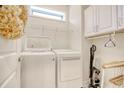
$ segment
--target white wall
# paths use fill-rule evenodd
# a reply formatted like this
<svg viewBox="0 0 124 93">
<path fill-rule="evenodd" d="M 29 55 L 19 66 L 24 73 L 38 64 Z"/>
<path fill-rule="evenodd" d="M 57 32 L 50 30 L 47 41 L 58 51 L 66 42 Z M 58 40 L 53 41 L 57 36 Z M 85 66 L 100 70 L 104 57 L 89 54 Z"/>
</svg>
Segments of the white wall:
<svg viewBox="0 0 124 93">
<path fill-rule="evenodd" d="M 86 37 L 85 39 L 84 32 L 84 11 L 87 6 L 82 6 L 82 42 L 81 40 L 82 44 L 82 47 L 81 45 L 82 51 L 82 55 L 83 69 L 83 87 L 88 87 L 89 81 L 89 72 L 90 58 L 90 51 L 91 43 Z"/>
<path fill-rule="evenodd" d="M 102 64 L 109 62 L 116 61 L 124 60 L 124 42 L 123 44 L 124 38 L 124 33 L 116 34 L 115 38 L 116 42 L 116 47 L 112 48 L 108 48 L 104 47 L 105 42 L 109 39 L 107 38 L 101 38 L 92 40 L 88 40 L 88 39 L 84 37 L 84 22 L 83 24 L 83 33 L 82 40 L 83 44 L 82 42 L 83 54 L 83 78 L 84 84 L 85 84 L 89 83 L 87 82 L 89 79 L 89 71 L 90 55 L 90 48 L 92 44 L 95 44 L 97 48 L 96 52 L 95 53 L 95 57 L 94 62 L 95 66 L 101 69 Z M 108 79 L 109 79 L 113 77 L 123 73 L 121 69 L 123 68 L 119 69 L 114 69 L 116 70 L 112 69 L 112 70 L 106 72 L 105 79 L 105 87 L 118 87 L 116 86 L 115 86 L 109 82 L 108 83 Z M 83 12 L 81 13 L 84 13 L 85 8 L 83 8 L 82 10 Z M 83 15 L 84 17 L 84 14 Z"/>
<path fill-rule="evenodd" d="M 94 65 L 99 68 L 101 69 L 102 64 L 114 61 L 117 61 L 124 60 L 124 42 L 123 44 L 124 38 L 124 33 L 119 33 L 121 34 L 116 34 L 115 37 L 116 43 L 116 47 L 112 48 L 108 48 L 104 47 L 105 42 L 109 39 L 107 38 L 100 38 L 92 40 L 89 40 L 83 36 L 85 35 L 83 34 L 82 39 L 83 45 L 82 43 L 83 52 L 84 56 L 83 54 L 83 66 L 84 64 L 83 69 L 84 67 L 83 77 L 84 85 L 86 80 L 87 82 L 89 78 L 89 70 L 90 54 L 90 48 L 92 44 L 95 44 L 97 48 L 96 52 L 95 53 Z M 118 87 L 116 86 L 115 86 L 108 81 L 111 78 L 118 75 L 123 73 L 123 72 L 122 68 L 118 69 L 114 69 L 106 71 L 105 75 L 104 84 L 105 82 L 105 87 Z M 83 8 L 83 12 L 84 10 L 86 8 Z M 83 33 L 84 33 L 84 29 L 83 28 Z M 84 27 L 84 22 L 83 25 Z"/>
<path fill-rule="evenodd" d="M 0 53 L 2 53 L 15 52 L 16 50 L 16 40 L 11 40 L 5 39 L 1 37 L 0 38 Z"/>
<path fill-rule="evenodd" d="M 42 18 L 39 19 L 41 20 L 39 20 L 37 16 L 37 18 L 35 17 L 33 18 L 32 16 L 32 19 L 30 16 L 29 20 L 31 22 L 27 22 L 32 24 L 34 25 L 31 25 L 32 28 L 28 27 L 30 28 L 25 28 L 30 34 L 30 35 L 32 34 L 33 35 L 37 33 L 39 31 L 43 32 L 42 31 L 42 30 L 38 28 L 42 28 L 42 25 L 47 29 L 50 30 L 55 30 L 52 32 L 57 32 L 53 34 L 60 34 L 55 36 L 59 36 L 57 37 L 56 38 L 56 42 L 54 39 L 54 42 L 53 47 L 56 48 L 68 48 L 69 44 L 68 46 L 68 40 L 70 39 L 65 38 L 69 36 L 67 36 L 66 35 L 68 35 L 68 6 L 64 5 L 58 6 L 60 5 L 42 5 L 39 7 L 45 7 L 49 9 L 53 9 L 53 10 L 65 12 L 67 16 L 67 21 L 65 22 L 56 21 Z M 23 46 L 19 43 L 21 42 L 20 38 L 16 44 L 16 40 L 11 40 L 3 39 L 1 36 L 0 38 L 0 53 L 3 52 L 10 52 L 20 50 L 21 47 L 19 46 Z M 35 20 L 36 18 L 37 22 L 34 23 L 32 20 Z M 37 23 L 39 22 L 37 21 L 41 21 L 40 23 L 42 24 L 40 25 Z M 65 36 L 64 38 L 63 36 L 65 33 Z M 33 28 L 35 29 L 35 31 L 32 29 Z M 60 43 L 59 41 L 60 39 Z M 62 39 L 63 38 L 63 41 Z M 16 47 L 17 46 L 19 47 Z M 19 49 L 16 49 L 17 48 Z M 31 18 L 31 20 L 30 19 Z"/>
<path fill-rule="evenodd" d="M 101 69 L 102 64 L 114 61 L 124 61 L 124 42 L 123 44 L 124 40 L 124 33 L 119 33 L 121 34 L 116 34 L 115 38 L 116 42 L 116 47 L 110 48 L 108 48 L 104 47 L 105 42 L 109 39 L 108 38 L 104 38 L 92 40 L 91 42 L 95 44 L 97 47 L 96 56 L 95 54 L 96 58 L 95 56 L 95 61 L 98 66 L 99 64 Z M 123 72 L 122 68 L 118 68 L 120 69 L 115 69 L 107 70 L 105 73 L 105 87 L 118 87 L 116 86 L 115 86 L 109 82 L 108 81 L 109 79 L 122 74 Z"/>
<path fill-rule="evenodd" d="M 84 11 L 85 7 L 73 5 L 71 7 L 70 5 L 69 12 L 69 23 L 70 39 L 70 48 L 74 50 L 78 50 L 81 51 L 82 65 L 82 73 L 83 79 L 82 77 L 83 87 L 87 87 L 88 86 L 89 76 L 89 69 L 90 55 L 89 56 L 90 52 L 90 44 L 89 40 L 87 40 L 84 36 Z"/>
<path fill-rule="evenodd" d="M 81 51 L 81 55 L 82 67 L 82 79 L 83 87 L 87 87 L 88 82 L 89 72 L 88 73 L 89 69 L 89 65 L 88 64 L 89 60 L 87 60 L 89 56 L 88 51 L 89 48 L 87 46 L 88 44 L 86 43 L 88 43 L 86 39 L 84 37 L 83 28 L 84 20 L 83 22 L 84 18 L 82 6 L 76 5 L 72 5 L 71 7 L 70 5 L 69 12 L 69 27 L 70 43 L 70 48 L 74 50 L 78 50 Z"/>
<path fill-rule="evenodd" d="M 95 66 L 96 66 L 101 69 L 102 64 L 113 61 L 117 61 L 124 60 L 124 55 L 123 50 L 124 52 L 124 46 L 123 42 L 124 38 L 124 33 L 116 34 L 115 38 L 116 42 L 116 47 L 114 48 L 108 48 L 104 47 L 105 42 L 109 39 L 107 38 L 101 38 L 92 40 L 88 40 L 88 39 L 84 37 L 84 22 L 83 25 L 83 33 L 82 40 L 83 44 L 82 42 L 83 54 L 84 54 L 83 57 L 83 70 L 84 68 L 83 72 L 84 70 L 83 74 L 83 78 L 84 84 L 86 80 L 87 82 L 89 78 L 89 71 L 90 55 L 90 48 L 92 44 L 95 44 L 97 47 L 97 51 L 95 53 L 95 58 L 94 62 Z M 107 71 L 105 77 L 105 86 L 108 87 L 115 87 L 114 85 L 110 84 L 111 83 L 106 81 L 109 79 L 111 78 L 109 77 L 113 77 L 117 75 L 117 73 L 120 74 L 122 73 L 122 70 L 112 69 L 111 71 Z M 88 7 L 89 6 L 85 6 L 85 7 L 83 5 L 82 13 L 84 13 L 85 8 Z M 84 14 L 83 15 L 84 17 Z"/>
<path fill-rule="evenodd" d="M 124 51 L 123 53 L 124 49 L 124 42 L 123 44 L 124 38 L 124 33 L 119 33 L 121 34 L 116 34 L 115 37 L 116 43 L 116 47 L 110 48 L 108 48 L 104 47 L 105 42 L 107 42 L 108 38 L 106 37 L 107 38 L 96 39 L 92 41 L 97 47 L 96 55 L 99 59 L 100 57 L 101 62 L 104 63 L 114 61 L 120 60 L 124 60 Z"/>
<path fill-rule="evenodd" d="M 40 6 L 38 7 L 42 7 L 50 9 L 57 11 L 65 12 L 67 20 L 65 21 L 60 21 L 44 18 L 31 16 L 29 15 L 27 24 L 25 30 L 26 36 L 48 36 L 50 39 L 52 46 L 53 49 L 58 49 L 63 48 L 61 49 L 68 48 L 69 48 L 69 41 L 68 32 L 69 34 L 68 29 L 68 6 L 62 5 L 64 6 L 54 5 L 56 6 L 48 5 L 42 5 L 44 6 Z M 46 42 L 42 42 L 43 45 L 46 45 L 47 42 L 48 44 L 47 40 Z"/>
<path fill-rule="evenodd" d="M 69 6 L 69 27 L 70 41 L 70 48 L 74 50 L 81 50 L 81 42 L 82 28 L 82 13 L 81 6 L 79 5 L 73 5 Z"/>
</svg>

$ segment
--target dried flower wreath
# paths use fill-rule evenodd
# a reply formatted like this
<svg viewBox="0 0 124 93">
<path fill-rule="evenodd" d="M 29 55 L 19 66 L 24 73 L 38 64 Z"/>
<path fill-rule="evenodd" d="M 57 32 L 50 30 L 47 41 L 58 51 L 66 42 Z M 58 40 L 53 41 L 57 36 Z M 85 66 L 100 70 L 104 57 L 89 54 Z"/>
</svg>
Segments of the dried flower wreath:
<svg viewBox="0 0 124 93">
<path fill-rule="evenodd" d="M 27 19 L 27 10 L 26 6 L 20 5 L 0 5 L 0 35 L 5 38 L 8 39 L 14 39 L 18 38 L 22 36 L 24 32 L 22 31 L 24 31 L 24 27 L 26 23 Z"/>
</svg>

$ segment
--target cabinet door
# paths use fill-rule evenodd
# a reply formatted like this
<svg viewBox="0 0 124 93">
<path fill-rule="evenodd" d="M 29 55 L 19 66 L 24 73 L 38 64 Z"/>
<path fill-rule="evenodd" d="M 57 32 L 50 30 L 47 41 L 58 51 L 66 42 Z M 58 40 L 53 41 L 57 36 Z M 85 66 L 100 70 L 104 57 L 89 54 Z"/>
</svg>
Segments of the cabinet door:
<svg viewBox="0 0 124 93">
<path fill-rule="evenodd" d="M 121 6 L 118 6 L 118 29 L 124 29 L 124 6 L 123 5 L 119 5 Z"/>
<path fill-rule="evenodd" d="M 116 6 L 108 5 L 110 6 L 106 5 L 102 5 L 104 6 L 97 6 L 97 21 L 98 27 L 95 29 L 97 29 L 99 34 L 112 32 L 113 31 L 117 30 L 117 18 L 116 13 L 117 15 L 116 8 L 117 10 Z"/>
<path fill-rule="evenodd" d="M 16 88 L 20 87 L 20 63 L 18 63 L 17 59 L 18 59 L 16 55 L 11 55 L 13 56 L 10 56 L 0 59 L 0 87 L 3 88 Z"/>
<path fill-rule="evenodd" d="M 53 56 L 51 55 L 25 55 L 27 56 L 23 56 L 23 61 L 21 65 L 21 86 L 24 88 L 51 88 L 55 87 L 55 62 L 53 60 Z"/>
<path fill-rule="evenodd" d="M 93 35 L 96 31 L 96 8 L 95 7 L 97 6 L 90 6 L 86 9 L 85 9 L 84 13 L 85 17 L 84 15 L 85 25 L 85 36 L 87 37 Z"/>
<path fill-rule="evenodd" d="M 74 56 L 75 57 L 71 56 L 67 56 L 69 57 L 64 57 L 60 59 L 59 58 L 58 69 L 58 87 L 62 87 L 69 88 L 69 87 L 72 88 L 73 87 L 78 88 L 82 86 L 82 63 L 80 59 L 80 57 L 76 56 L 78 57 Z"/>
</svg>

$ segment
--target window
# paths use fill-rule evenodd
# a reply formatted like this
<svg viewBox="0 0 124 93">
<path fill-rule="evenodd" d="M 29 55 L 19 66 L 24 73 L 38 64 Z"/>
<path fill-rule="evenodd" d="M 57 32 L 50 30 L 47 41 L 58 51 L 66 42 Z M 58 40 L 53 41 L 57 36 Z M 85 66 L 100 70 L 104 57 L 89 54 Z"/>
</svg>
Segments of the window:
<svg viewBox="0 0 124 93">
<path fill-rule="evenodd" d="M 48 9 L 35 6 L 31 6 L 31 15 L 36 16 L 47 18 L 58 20 L 65 21 L 65 13 L 51 10 Z"/>
</svg>

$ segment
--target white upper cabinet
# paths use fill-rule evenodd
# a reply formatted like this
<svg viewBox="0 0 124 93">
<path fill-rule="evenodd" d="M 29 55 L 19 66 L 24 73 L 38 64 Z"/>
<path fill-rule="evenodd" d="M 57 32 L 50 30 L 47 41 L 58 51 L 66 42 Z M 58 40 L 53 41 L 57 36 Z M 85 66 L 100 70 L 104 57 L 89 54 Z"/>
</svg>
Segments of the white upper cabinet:
<svg viewBox="0 0 124 93">
<path fill-rule="evenodd" d="M 119 5 L 121 6 L 118 6 L 118 29 L 121 30 L 119 29 L 124 29 L 124 6 L 123 5 Z"/>
<path fill-rule="evenodd" d="M 101 6 L 89 6 L 85 11 L 85 36 L 87 37 L 99 35 L 109 33 L 114 31 L 117 30 L 117 10 L 116 6 L 110 6 L 105 5 Z"/>
<path fill-rule="evenodd" d="M 94 33 L 96 30 L 95 26 L 96 22 L 96 11 L 94 10 L 96 10 L 95 6 L 90 6 L 84 11 L 85 13 L 84 12 L 85 17 L 84 15 L 85 19 L 84 17 L 85 22 L 84 26 L 85 24 L 85 36 L 89 36 L 93 34 L 94 34 Z"/>
<path fill-rule="evenodd" d="M 113 5 L 107 6 L 109 5 L 106 5 L 102 6 L 97 6 L 97 26 L 98 24 L 97 29 L 99 33 L 104 33 L 111 32 L 117 30 L 117 19 L 116 12 L 117 14 L 116 10 L 116 6 L 111 6 Z"/>
</svg>

